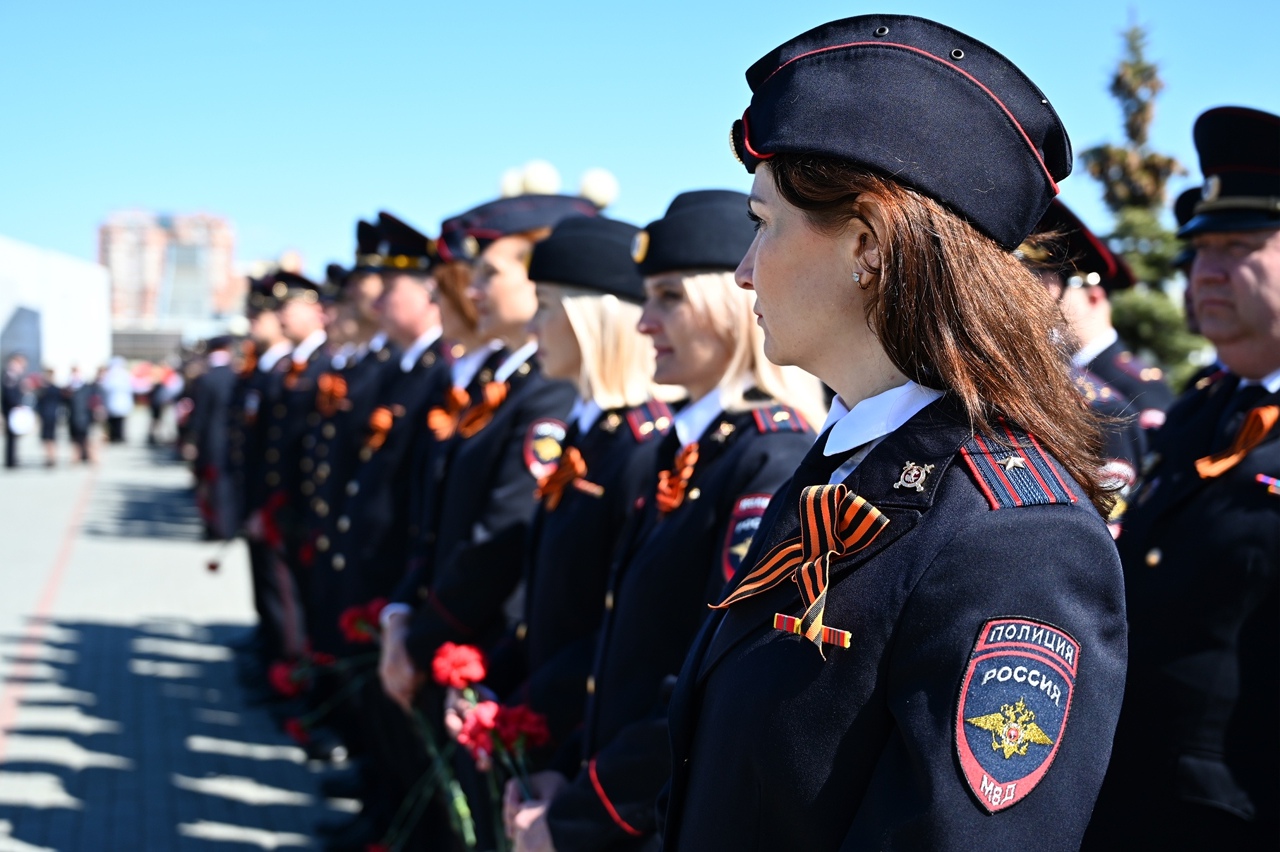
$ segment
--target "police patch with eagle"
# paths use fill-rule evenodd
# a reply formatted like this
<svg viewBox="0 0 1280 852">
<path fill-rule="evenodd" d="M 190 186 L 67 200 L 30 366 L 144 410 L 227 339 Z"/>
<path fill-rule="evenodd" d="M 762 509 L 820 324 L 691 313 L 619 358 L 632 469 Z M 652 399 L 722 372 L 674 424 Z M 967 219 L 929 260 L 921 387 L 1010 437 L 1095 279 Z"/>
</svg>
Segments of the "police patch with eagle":
<svg viewBox="0 0 1280 852">
<path fill-rule="evenodd" d="M 1066 728 L 1080 655 L 1080 644 L 1063 629 L 1031 619 L 1015 616 L 988 620 L 980 631 L 961 685 L 954 728 L 954 739 L 961 770 L 974 796 L 988 812 L 995 813 L 1012 806 L 1027 796 L 1045 776 L 1057 753 Z"/>
</svg>

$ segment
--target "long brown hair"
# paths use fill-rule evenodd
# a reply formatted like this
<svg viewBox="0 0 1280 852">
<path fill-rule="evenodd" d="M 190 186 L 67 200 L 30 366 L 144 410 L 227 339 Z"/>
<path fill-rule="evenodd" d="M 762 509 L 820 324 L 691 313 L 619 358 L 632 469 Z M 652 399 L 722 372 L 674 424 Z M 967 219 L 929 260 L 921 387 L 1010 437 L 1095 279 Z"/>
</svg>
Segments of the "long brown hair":
<svg viewBox="0 0 1280 852">
<path fill-rule="evenodd" d="M 805 212 L 813 228 L 826 233 L 837 233 L 853 220 L 860 220 L 877 235 L 881 263 L 864 285 L 867 322 L 897 369 L 920 384 L 956 394 L 974 429 L 995 438 L 997 421 L 1002 417 L 1035 435 L 1080 484 L 1093 504 L 1106 516 L 1115 497 L 1103 486 L 1100 423 L 1072 382 L 1068 346 L 1070 337 L 1058 305 L 1020 261 L 939 203 L 907 187 L 842 160 L 814 155 L 779 154 L 768 161 L 776 189 L 787 202 Z M 873 199 L 880 215 L 871 218 L 859 202 Z"/>
<path fill-rule="evenodd" d="M 472 278 L 472 266 L 466 261 L 450 261 L 435 268 L 432 272 L 439 293 L 462 319 L 473 332 L 478 321 L 478 313 L 473 301 L 465 295 Z"/>
</svg>

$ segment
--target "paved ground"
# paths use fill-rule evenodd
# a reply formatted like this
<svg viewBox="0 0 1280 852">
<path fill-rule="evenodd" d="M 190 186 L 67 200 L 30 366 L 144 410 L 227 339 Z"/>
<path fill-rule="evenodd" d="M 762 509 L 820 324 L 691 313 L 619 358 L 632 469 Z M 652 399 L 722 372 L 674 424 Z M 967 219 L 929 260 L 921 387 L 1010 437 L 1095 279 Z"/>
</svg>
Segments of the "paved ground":
<svg viewBox="0 0 1280 852">
<path fill-rule="evenodd" d="M 323 803 L 316 794 L 319 771 L 276 727 L 263 709 L 245 706 L 237 685 L 234 655 L 227 643 L 243 635 L 252 618 L 247 560 L 240 542 L 224 551 L 218 573 L 206 569 L 217 548 L 201 541 L 186 470 L 163 453 L 143 448 L 144 422 L 130 421 L 130 445 L 105 447 L 98 467 L 41 468 L 35 440 L 25 439 L 23 468 L 0 472 L 0 852 L 12 850 L 229 850 L 307 847 L 310 825 L 335 803 Z"/>
</svg>

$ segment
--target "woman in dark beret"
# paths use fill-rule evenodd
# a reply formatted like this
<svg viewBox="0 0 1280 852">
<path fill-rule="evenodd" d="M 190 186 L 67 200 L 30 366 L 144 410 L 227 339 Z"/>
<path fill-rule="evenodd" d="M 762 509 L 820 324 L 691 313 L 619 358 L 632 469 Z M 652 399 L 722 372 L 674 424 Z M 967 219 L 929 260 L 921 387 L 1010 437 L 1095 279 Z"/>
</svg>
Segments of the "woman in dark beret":
<svg viewBox="0 0 1280 852">
<path fill-rule="evenodd" d="M 769 359 L 811 371 L 838 393 L 823 432 L 790 481 L 772 501 L 743 564 L 692 646 L 669 706 L 674 773 L 663 800 L 666 850 L 1076 849 L 1106 769 L 1123 686 L 1126 630 L 1120 568 L 1103 516 L 1111 500 L 1100 479 L 1099 427 L 1071 381 L 1061 314 L 1044 289 L 1012 253 L 1044 212 L 1070 168 L 1070 142 L 1046 97 L 1004 57 L 961 33 L 920 18 L 876 15 L 829 23 L 780 46 L 747 71 L 754 99 L 734 131 L 735 150 L 755 177 L 749 207 L 758 232 L 736 273 L 739 286 L 752 292 Z"/>
</svg>

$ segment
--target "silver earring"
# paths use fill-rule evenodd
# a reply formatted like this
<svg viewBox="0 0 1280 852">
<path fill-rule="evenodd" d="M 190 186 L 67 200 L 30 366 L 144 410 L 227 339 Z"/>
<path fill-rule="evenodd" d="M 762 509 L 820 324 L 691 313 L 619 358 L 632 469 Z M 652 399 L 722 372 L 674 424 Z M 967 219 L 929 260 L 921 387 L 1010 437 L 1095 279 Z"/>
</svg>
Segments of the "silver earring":
<svg viewBox="0 0 1280 852">
<path fill-rule="evenodd" d="M 852 275 L 853 282 L 856 284 L 860 284 L 861 280 L 861 273 L 855 271 Z"/>
</svg>

